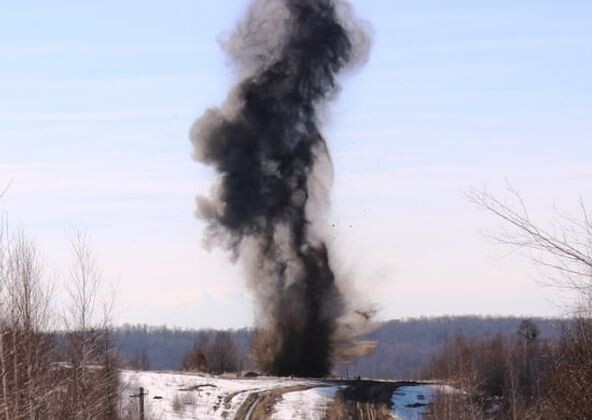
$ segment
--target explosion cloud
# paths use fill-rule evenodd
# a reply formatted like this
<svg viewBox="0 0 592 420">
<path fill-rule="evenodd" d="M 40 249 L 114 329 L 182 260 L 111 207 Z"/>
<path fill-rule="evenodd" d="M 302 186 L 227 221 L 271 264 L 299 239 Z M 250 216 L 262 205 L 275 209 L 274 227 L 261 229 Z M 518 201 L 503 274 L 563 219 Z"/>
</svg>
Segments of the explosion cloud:
<svg viewBox="0 0 592 420">
<path fill-rule="evenodd" d="M 323 202 L 328 200 L 328 186 L 331 165 L 328 149 L 320 130 L 320 115 L 324 103 L 336 95 L 339 89 L 336 78 L 339 73 L 364 61 L 368 53 L 369 38 L 363 24 L 353 18 L 349 5 L 339 0 L 257 0 L 252 3 L 245 18 L 225 42 L 225 47 L 242 79 L 221 107 L 208 110 L 192 127 L 191 134 L 196 159 L 216 169 L 218 180 L 211 197 L 198 199 L 198 215 L 207 222 L 207 241 L 231 250 L 234 259 L 242 259 L 248 270 L 249 282 L 257 302 L 256 320 L 258 329 L 254 355 L 262 371 L 275 375 L 324 376 L 330 372 L 338 341 L 339 324 L 347 310 L 346 301 L 332 268 L 326 242 L 323 238 L 322 220 Z"/>
</svg>

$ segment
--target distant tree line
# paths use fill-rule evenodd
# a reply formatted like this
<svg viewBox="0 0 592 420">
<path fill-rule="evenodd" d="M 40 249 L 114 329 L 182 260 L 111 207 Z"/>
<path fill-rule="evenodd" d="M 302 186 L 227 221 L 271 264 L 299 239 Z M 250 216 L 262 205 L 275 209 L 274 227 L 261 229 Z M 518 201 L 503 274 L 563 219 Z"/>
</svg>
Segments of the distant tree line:
<svg viewBox="0 0 592 420">
<path fill-rule="evenodd" d="M 186 354 L 196 348 L 202 349 L 215 341 L 218 333 L 223 332 L 232 342 L 241 361 L 243 369 L 254 369 L 248 358 L 250 350 L 250 330 L 245 328 L 235 330 L 193 329 L 175 328 L 164 326 L 149 326 L 145 324 L 126 324 L 113 330 L 113 337 L 120 354 L 122 366 L 132 369 L 138 369 L 137 366 L 142 365 L 147 369 L 156 370 L 183 370 L 187 366 L 184 362 Z M 141 358 L 144 358 L 144 363 L 139 363 Z"/>
<path fill-rule="evenodd" d="M 513 337 L 524 318 L 517 317 L 471 316 L 443 316 L 439 317 L 426 317 L 387 321 L 363 338 L 377 342 L 377 349 L 367 356 L 358 359 L 339 369 L 340 375 L 356 376 L 360 375 L 364 377 L 388 379 L 416 379 L 430 363 L 433 357 L 449 342 L 460 335 L 466 338 L 479 340 L 498 336 L 505 337 Z M 561 320 L 557 319 L 545 318 L 533 318 L 540 330 L 540 338 L 546 340 L 557 340 L 560 335 Z"/>
<path fill-rule="evenodd" d="M 429 317 L 387 321 L 377 324 L 376 329 L 362 338 L 378 342 L 377 349 L 372 354 L 358 359 L 347 365 L 337 367 L 336 376 L 357 376 L 388 379 L 415 378 L 427 367 L 432 359 L 445 344 L 460 334 L 467 338 L 476 339 L 494 337 L 499 334 L 504 337 L 514 336 L 523 319 L 515 317 L 446 316 L 448 317 Z M 202 353 L 209 366 L 213 359 L 212 350 L 204 350 L 215 341 L 219 330 L 208 329 L 198 330 L 162 327 L 152 327 L 145 325 L 125 325 L 114 330 L 113 335 L 119 350 L 128 367 L 137 368 L 138 355 L 143 354 L 147 361 L 143 364 L 155 370 L 176 370 L 187 369 L 209 371 L 197 366 L 198 354 Z M 255 367 L 249 357 L 250 351 L 251 330 L 247 329 L 223 331 L 235 346 L 243 370 L 251 370 Z M 540 332 L 540 340 L 559 340 L 561 321 L 556 319 L 534 318 Z M 193 357 L 193 366 L 187 361 Z"/>
</svg>

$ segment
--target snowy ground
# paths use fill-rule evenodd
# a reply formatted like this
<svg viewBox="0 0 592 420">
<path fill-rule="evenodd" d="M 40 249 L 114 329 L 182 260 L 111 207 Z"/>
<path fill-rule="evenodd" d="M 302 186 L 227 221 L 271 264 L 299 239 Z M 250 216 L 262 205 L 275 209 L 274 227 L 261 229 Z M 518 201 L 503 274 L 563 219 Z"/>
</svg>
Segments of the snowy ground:
<svg viewBox="0 0 592 420">
<path fill-rule="evenodd" d="M 138 400 L 130 396 L 138 394 L 138 387 L 143 387 L 148 394 L 145 398 L 145 408 L 148 419 L 234 419 L 241 409 L 241 416 L 249 417 L 251 410 L 244 411 L 247 406 L 259 396 L 261 391 L 279 390 L 277 401 L 273 406 L 273 410 L 270 414 L 273 420 L 324 419 L 330 403 L 340 389 L 344 389 L 346 385 L 336 385 L 318 380 L 263 377 L 249 379 L 245 378 L 224 378 L 177 372 L 148 372 L 122 371 L 123 398 L 132 410 L 137 406 Z M 437 385 L 419 385 L 417 386 L 404 386 L 397 389 L 393 395 L 393 419 L 419 419 L 426 410 L 425 406 L 436 393 Z"/>
<path fill-rule="evenodd" d="M 300 380 L 285 378 L 227 379 L 215 377 L 175 372 L 148 372 L 122 371 L 122 382 L 124 386 L 124 398 L 138 393 L 138 388 L 142 387 L 149 393 L 145 398 L 146 413 L 155 419 L 233 419 L 239 408 L 249 395 L 256 392 L 298 385 L 324 385 L 311 380 Z M 137 404 L 136 398 L 130 400 L 133 404 Z M 322 404 L 321 399 L 317 401 Z"/>
<path fill-rule="evenodd" d="M 340 388 L 345 388 L 345 386 L 328 386 L 326 387 L 318 387 L 300 391 L 290 392 L 283 395 L 281 400 L 276 404 L 272 416 L 272 420 L 296 420 L 301 419 L 320 420 L 326 417 L 328 405 Z"/>
</svg>

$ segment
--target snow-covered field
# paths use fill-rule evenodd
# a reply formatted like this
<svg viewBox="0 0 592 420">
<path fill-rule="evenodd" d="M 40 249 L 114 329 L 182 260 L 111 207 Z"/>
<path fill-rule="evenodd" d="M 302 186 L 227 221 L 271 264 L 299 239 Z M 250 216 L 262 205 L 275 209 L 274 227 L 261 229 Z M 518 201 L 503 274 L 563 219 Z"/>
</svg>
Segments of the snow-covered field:
<svg viewBox="0 0 592 420">
<path fill-rule="evenodd" d="M 234 419 L 240 411 L 241 417 L 249 418 L 252 410 L 262 391 L 278 390 L 278 394 L 270 417 L 275 420 L 323 419 L 327 413 L 328 405 L 339 390 L 345 388 L 345 385 L 336 385 L 311 379 L 299 379 L 264 377 L 254 378 L 226 378 L 178 372 L 148 372 L 122 371 L 123 398 L 133 409 L 138 403 L 138 399 L 131 396 L 137 394 L 140 386 L 148 393 L 145 397 L 145 410 L 148 419 Z M 425 410 L 425 406 L 415 403 L 427 404 L 435 394 L 436 385 L 402 386 L 393 395 L 393 419 L 419 419 Z"/>
<path fill-rule="evenodd" d="M 294 380 L 284 378 L 229 379 L 185 373 L 174 372 L 148 372 L 122 371 L 122 382 L 124 386 L 124 397 L 137 394 L 139 387 L 143 387 L 148 394 L 145 398 L 145 408 L 151 419 L 233 419 L 238 409 L 251 393 L 295 385 L 309 385 L 312 381 Z M 133 405 L 138 402 L 132 399 Z"/>
</svg>

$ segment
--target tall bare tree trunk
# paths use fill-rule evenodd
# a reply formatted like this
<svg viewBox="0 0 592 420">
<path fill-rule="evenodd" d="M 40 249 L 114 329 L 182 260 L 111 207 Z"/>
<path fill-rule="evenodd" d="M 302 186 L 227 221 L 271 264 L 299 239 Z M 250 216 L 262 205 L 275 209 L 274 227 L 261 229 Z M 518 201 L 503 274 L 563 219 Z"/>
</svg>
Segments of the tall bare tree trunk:
<svg viewBox="0 0 592 420">
<path fill-rule="evenodd" d="M 19 355 L 18 346 L 17 342 L 18 338 L 16 330 L 13 328 L 12 334 L 13 336 L 13 368 L 14 372 L 13 385 L 13 399 L 14 403 L 13 410 L 14 413 L 19 413 L 20 407 L 19 382 L 18 356 Z"/>
<path fill-rule="evenodd" d="M 10 418 L 10 415 L 8 403 L 8 390 L 7 377 L 6 362 L 4 348 L 4 331 L 0 331 L 0 366 L 2 378 L 2 387 L 3 409 L 5 418 L 8 419 Z"/>
</svg>

